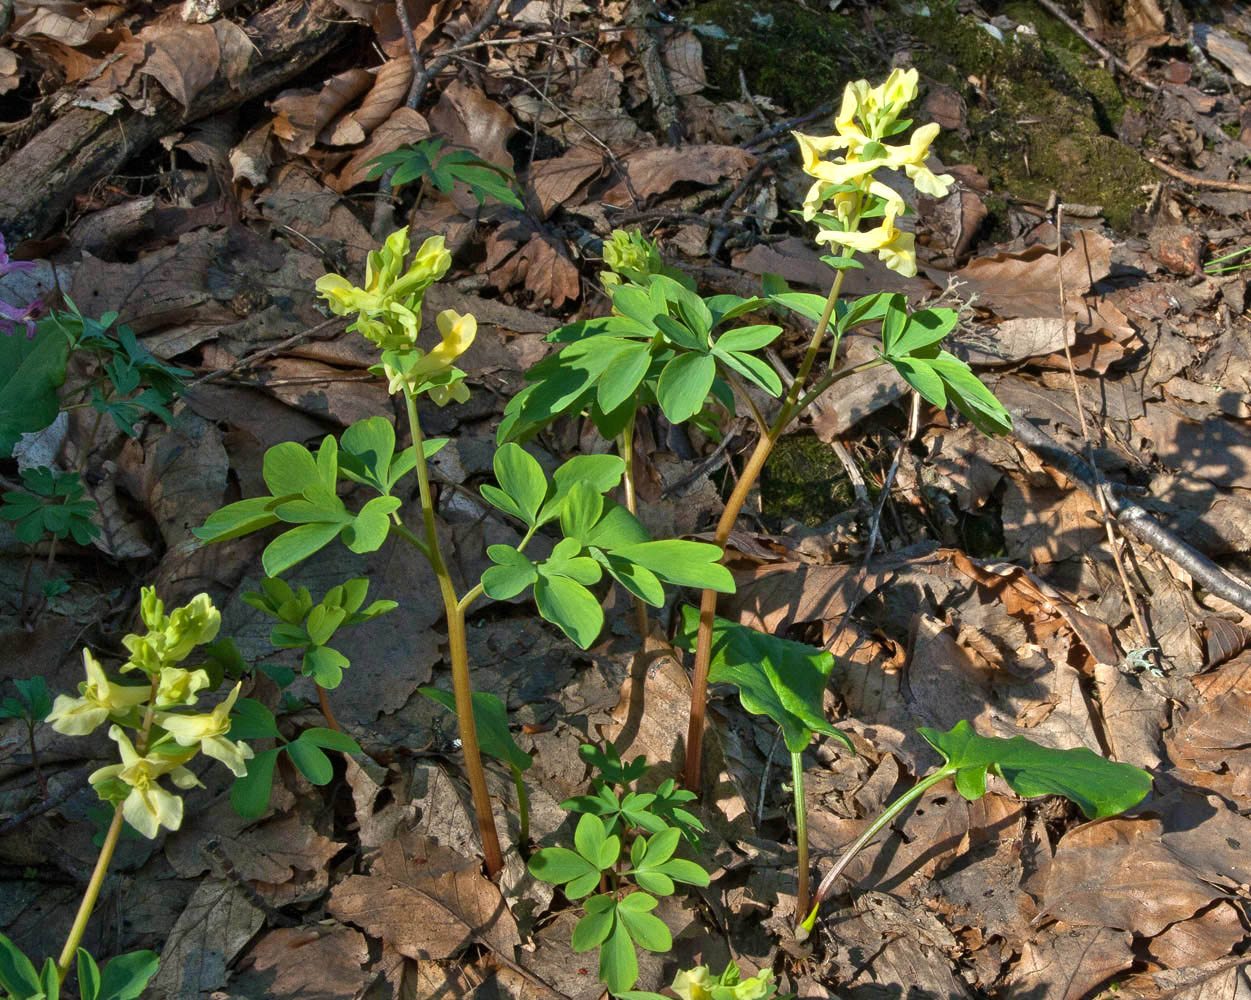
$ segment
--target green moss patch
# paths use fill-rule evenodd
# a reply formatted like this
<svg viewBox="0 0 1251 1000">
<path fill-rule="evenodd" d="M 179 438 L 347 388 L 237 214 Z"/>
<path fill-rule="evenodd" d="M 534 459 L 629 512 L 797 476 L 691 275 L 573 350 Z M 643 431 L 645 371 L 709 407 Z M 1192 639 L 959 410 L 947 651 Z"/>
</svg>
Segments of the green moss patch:
<svg viewBox="0 0 1251 1000">
<path fill-rule="evenodd" d="M 770 518 L 796 520 L 810 527 L 817 527 L 855 504 L 854 490 L 844 468 L 829 446 L 811 434 L 792 434 L 782 437 L 765 463 L 760 482 L 763 513 Z"/>
</svg>

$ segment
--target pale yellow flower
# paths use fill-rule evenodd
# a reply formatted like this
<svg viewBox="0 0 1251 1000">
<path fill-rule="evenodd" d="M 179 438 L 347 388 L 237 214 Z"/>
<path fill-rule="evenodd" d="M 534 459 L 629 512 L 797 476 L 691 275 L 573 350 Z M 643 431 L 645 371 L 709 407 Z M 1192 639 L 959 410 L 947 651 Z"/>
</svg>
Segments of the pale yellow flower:
<svg viewBox="0 0 1251 1000">
<path fill-rule="evenodd" d="M 160 679 L 155 705 L 160 708 L 193 705 L 197 699 L 197 692 L 210 686 L 210 679 L 206 671 L 202 669 L 191 671 L 178 667 L 163 667 L 160 671 Z"/>
<path fill-rule="evenodd" d="M 387 361 L 384 365 L 384 372 L 389 381 L 388 392 L 394 393 L 402 389 L 409 392 L 416 392 L 430 379 L 451 370 L 455 360 L 469 348 L 476 336 L 476 318 L 471 314 L 462 315 L 449 308 L 436 316 L 436 324 L 442 338 L 440 343 L 427 353 L 414 348 L 415 360 L 405 357 L 402 368 Z M 440 406 L 453 398 L 462 401 L 468 398 L 468 389 L 458 382 L 456 386 L 447 385 L 429 387 L 431 396 Z"/>
<path fill-rule="evenodd" d="M 154 839 L 161 825 L 173 831 L 180 827 L 183 815 L 183 803 L 179 797 L 159 785 L 158 778 L 169 773 L 180 787 L 187 787 L 187 776 L 194 784 L 195 778 L 182 766 L 191 754 L 178 757 L 159 755 L 140 756 L 130 740 L 119 726 L 113 725 L 108 734 L 118 745 L 122 763 L 101 768 L 91 774 L 88 779 L 93 786 L 116 778 L 131 787 L 123 803 L 123 813 L 125 820 L 146 837 Z"/>
<path fill-rule="evenodd" d="M 154 717 L 157 724 L 167 731 L 179 746 L 192 747 L 198 744 L 201 751 L 225 764 L 238 776 L 246 775 L 246 760 L 251 759 L 253 755 L 252 749 L 242 742 L 231 741 L 225 737 L 231 726 L 229 714 L 240 692 L 241 681 L 234 688 L 223 702 L 219 704 L 208 714 L 186 715 L 156 712 Z"/>
<path fill-rule="evenodd" d="M 709 987 L 718 981 L 711 974 L 708 966 L 700 966 L 692 969 L 678 972 L 670 988 L 682 1000 L 710 1000 Z"/>
<path fill-rule="evenodd" d="M 88 734 L 112 715 L 121 716 L 147 701 L 151 690 L 149 685 L 131 687 L 115 684 L 108 679 L 100 663 L 89 650 L 84 649 L 83 655 L 87 680 L 80 687 L 80 698 L 73 698 L 64 694 L 58 695 L 46 720 L 59 733 L 76 736 Z"/>
<path fill-rule="evenodd" d="M 128 661 L 122 668 L 123 673 L 138 668 L 151 676 L 158 674 L 164 667 L 176 665 L 187 657 L 196 646 L 210 642 L 216 637 L 220 628 L 220 613 L 207 593 L 198 594 L 187 604 L 174 610 L 168 617 L 163 614 L 163 602 L 156 599 L 154 588 L 144 588 L 140 614 L 150 629 L 146 635 L 129 634 L 121 640 L 131 655 Z"/>
</svg>

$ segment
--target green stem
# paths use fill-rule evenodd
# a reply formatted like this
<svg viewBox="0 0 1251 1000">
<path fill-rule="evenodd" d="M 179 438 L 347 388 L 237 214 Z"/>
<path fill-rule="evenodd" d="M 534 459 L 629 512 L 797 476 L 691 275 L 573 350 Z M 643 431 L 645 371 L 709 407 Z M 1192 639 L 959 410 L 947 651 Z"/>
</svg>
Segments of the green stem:
<svg viewBox="0 0 1251 1000">
<path fill-rule="evenodd" d="M 632 416 L 625 424 L 619 442 L 619 447 L 625 466 L 623 481 L 626 507 L 630 514 L 637 517 L 637 503 L 634 474 L 635 470 L 633 447 L 635 424 L 635 417 Z M 640 640 L 645 640 L 649 633 L 649 622 L 646 604 L 636 594 L 633 599 L 635 608 L 636 626 Z"/>
<path fill-rule="evenodd" d="M 840 293 L 845 271 L 839 270 L 827 298 L 825 308 L 794 380 L 773 423 L 758 440 L 720 517 L 713 540 L 719 547 L 724 548 L 750 491 L 755 484 L 774 445 L 798 411 L 799 394 L 817 358 Z M 706 709 L 706 697 L 717 596 L 717 591 L 705 590 L 701 594 L 700 615 L 693 671 L 691 701 L 685 752 L 684 785 L 699 794 L 701 783 L 702 748 Z"/>
<path fill-rule="evenodd" d="M 809 859 L 809 848 L 806 821 L 806 803 L 804 789 L 804 776 L 802 758 L 802 753 L 791 753 L 793 794 L 795 810 L 795 822 L 798 853 L 798 886 L 796 914 L 806 913 L 808 909 L 809 883 L 810 874 Z"/>
<path fill-rule="evenodd" d="M 930 787 L 955 774 L 957 769 L 949 765 L 945 765 L 921 780 L 914 786 L 891 803 L 882 813 L 843 853 L 818 886 L 811 910 L 796 930 L 796 938 L 801 941 L 806 940 L 812 931 L 819 906 L 831 893 L 834 883 L 858 853 L 872 841 L 875 836 L 910 804 L 921 797 Z"/>
<path fill-rule="evenodd" d="M 123 803 L 119 802 L 115 807 L 115 811 L 104 840 L 94 869 L 57 964 L 60 981 L 64 982 L 69 972 L 70 964 L 73 960 L 100 892 L 118 842 L 124 822 Z M 154 716 L 156 697 L 159 686 L 159 675 L 152 678 L 149 701 L 135 747 L 141 757 L 149 751 L 148 743 Z"/>
<path fill-rule="evenodd" d="M 521 770 L 515 765 L 509 764 L 513 778 L 518 801 L 519 823 L 519 830 L 518 841 L 519 845 L 525 845 L 529 839 L 529 805 L 528 794 Z"/>
<path fill-rule="evenodd" d="M 473 710 L 464 614 L 440 548 L 427 466 L 424 459 L 423 440 L 414 397 L 405 391 L 405 401 L 413 443 L 426 538 L 427 555 L 438 582 L 445 609 L 455 702 L 464 761 L 488 873 L 493 879 L 502 868 L 503 861 L 482 763 Z"/>
<path fill-rule="evenodd" d="M 425 543 L 408 528 L 399 517 L 398 514 L 393 514 L 393 530 L 417 549 L 429 562 L 430 558 L 430 553 Z"/>
<path fill-rule="evenodd" d="M 71 963 L 81 942 L 86 926 L 98 897 L 123 827 L 123 804 L 119 802 L 115 807 L 115 811 L 99 853 L 95 867 L 57 964 L 60 979 L 63 983 L 68 975 Z"/>
</svg>

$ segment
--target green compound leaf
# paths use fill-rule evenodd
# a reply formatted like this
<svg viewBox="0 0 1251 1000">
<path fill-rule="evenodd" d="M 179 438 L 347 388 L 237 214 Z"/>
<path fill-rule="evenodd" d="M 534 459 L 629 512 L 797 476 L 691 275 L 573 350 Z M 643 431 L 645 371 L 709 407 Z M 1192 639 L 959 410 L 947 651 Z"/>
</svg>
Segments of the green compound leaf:
<svg viewBox="0 0 1251 1000">
<path fill-rule="evenodd" d="M 938 343 L 955 327 L 957 320 L 956 310 L 945 309 L 915 311 L 909 318 L 903 330 L 889 346 L 883 344 L 888 354 L 899 357 L 903 357 Z"/>
<path fill-rule="evenodd" d="M 598 973 L 600 981 L 605 984 L 611 993 L 618 994 L 627 991 L 638 981 L 638 962 L 633 940 L 628 929 L 620 918 L 620 905 L 614 909 L 614 920 L 611 932 L 601 947 L 600 952 Z"/>
<path fill-rule="evenodd" d="M 252 740 L 280 737 L 274 716 L 267 707 L 260 702 L 249 698 L 244 698 L 237 701 L 230 715 L 231 725 L 228 736 L 231 740 Z"/>
<path fill-rule="evenodd" d="M 535 526 L 539 509 L 548 492 L 547 478 L 537 460 L 515 443 L 506 443 L 496 451 L 492 464 L 500 488 L 509 505 L 504 507 L 483 488 L 483 495 L 492 503 L 521 520 L 528 526 Z"/>
<path fill-rule="evenodd" d="M 596 396 L 600 408 L 607 414 L 633 396 L 649 370 L 652 360 L 650 345 L 646 343 L 630 343 L 617 353 L 598 382 Z"/>
<path fill-rule="evenodd" d="M 342 525 L 336 522 L 302 524 L 278 536 L 262 552 L 262 565 L 266 575 L 274 577 L 320 550 L 340 533 Z"/>
<path fill-rule="evenodd" d="M 617 920 L 624 925 L 635 944 L 653 952 L 666 952 L 672 949 L 672 936 L 667 926 L 650 912 L 658 905 L 656 898 L 645 892 L 636 892 L 627 896 L 617 904 Z"/>
<path fill-rule="evenodd" d="M 614 835 L 609 835 L 605 825 L 599 817 L 591 813 L 582 814 L 575 831 L 574 842 L 579 854 L 603 871 L 615 864 L 620 854 L 621 844 L 620 838 Z"/>
<path fill-rule="evenodd" d="M 34 339 L 16 334 L 0 337 L 0 455 L 7 458 L 23 433 L 40 431 L 56 420 L 60 407 L 57 390 L 65 380 L 69 341 L 58 329 L 53 319 L 49 318 L 39 322 Z"/>
<path fill-rule="evenodd" d="M 472 707 L 479 745 L 482 753 L 524 772 L 532 765 L 533 759 L 516 744 L 509 729 L 506 706 L 502 700 L 494 694 L 483 691 L 473 691 L 472 696 Z M 454 693 L 431 687 L 418 688 L 420 693 L 439 704 L 454 714 L 456 710 Z"/>
<path fill-rule="evenodd" d="M 100 974 L 99 987 L 95 1000 L 137 1000 L 159 968 L 159 955 L 152 951 L 144 950 L 117 956 L 105 964 Z"/>
<path fill-rule="evenodd" d="M 262 815 L 268 807 L 276 761 L 281 747 L 258 752 L 246 762 L 247 772 L 243 777 L 236 778 L 231 786 L 230 795 L 232 806 L 241 817 L 249 819 L 256 818 Z"/>
<path fill-rule="evenodd" d="M 616 903 L 610 895 L 602 895 L 590 898 L 585 904 L 586 914 L 575 926 L 571 940 L 571 946 L 574 952 L 584 952 L 600 945 L 612 931 L 615 919 Z"/>
<path fill-rule="evenodd" d="M 666 365 L 661 373 L 656 389 L 657 399 L 667 419 L 676 424 L 683 423 L 701 410 L 710 390 L 716 373 L 716 360 L 711 354 L 685 353 L 677 356 Z"/>
<path fill-rule="evenodd" d="M 603 611 L 597 598 L 582 585 L 567 577 L 555 575 L 545 575 L 540 566 L 539 576 L 534 585 L 534 595 L 537 608 L 544 619 L 556 625 L 582 649 L 587 649 L 598 636 L 603 626 Z"/>
<path fill-rule="evenodd" d="M 672 539 L 665 539 L 615 547 L 611 551 L 611 555 L 639 564 L 651 571 L 662 580 L 674 585 L 711 589 L 724 593 L 734 593 L 734 583 L 732 575 L 719 561 L 722 555 L 720 547 L 706 543 Z"/>
<path fill-rule="evenodd" d="M 1011 432 L 1012 420 L 1006 409 L 974 374 L 967 364 L 943 350 L 929 363 L 945 384 L 950 402 L 983 432 L 991 435 Z"/>
<path fill-rule="evenodd" d="M 496 564 L 483 572 L 481 581 L 485 594 L 495 600 L 508 600 L 523 592 L 538 580 L 538 572 L 533 562 L 525 555 L 512 546 L 498 544 L 489 546 L 487 552 L 489 558 Z"/>
<path fill-rule="evenodd" d="M 1086 748 L 1055 750 L 1041 746 L 1019 735 L 1009 739 L 979 736 L 967 721 L 960 721 L 946 734 L 924 726 L 917 731 L 945 758 L 948 768 L 956 768 L 956 786 L 965 799 L 974 800 L 985 794 L 985 774 L 990 770 L 1002 777 L 1017 794 L 1027 798 L 1050 794 L 1061 795 L 1078 805 L 1088 819 L 1113 816 L 1137 804 L 1148 794 L 1152 785 L 1151 775 L 1129 764 L 1106 760 Z"/>
<path fill-rule="evenodd" d="M 572 900 L 588 894 L 598 885 L 601 869 L 573 850 L 558 848 L 544 848 L 535 853 L 528 866 L 530 873 L 539 880 L 565 886 L 564 892 Z"/>
<path fill-rule="evenodd" d="M 849 738 L 826 720 L 823 710 L 823 694 L 834 660 L 833 655 L 802 643 L 781 639 L 720 618 L 714 618 L 709 682 L 733 684 L 738 690 L 741 703 L 748 712 L 767 716 L 781 727 L 784 741 L 790 753 L 801 753 L 816 732 L 828 735 L 852 748 Z M 693 607 L 683 606 L 682 625 L 674 643 L 685 649 L 694 650 L 700 613 Z"/>
<path fill-rule="evenodd" d="M 287 751 L 292 761 L 303 776 L 313 784 L 319 786 L 327 785 L 333 777 L 333 765 L 329 758 L 313 740 L 306 739 L 302 733 L 300 738 L 285 745 L 283 749 Z"/>
<path fill-rule="evenodd" d="M 890 357 L 889 361 L 903 380 L 914 389 L 927 401 L 941 410 L 947 406 L 947 394 L 942 380 L 928 361 L 914 357 L 898 358 Z"/>
<path fill-rule="evenodd" d="M 341 684 L 344 670 L 350 666 L 350 661 L 344 654 L 331 647 L 311 644 L 306 650 L 302 659 L 302 673 L 306 676 L 312 677 L 317 684 L 328 690 L 333 690 Z"/>
</svg>

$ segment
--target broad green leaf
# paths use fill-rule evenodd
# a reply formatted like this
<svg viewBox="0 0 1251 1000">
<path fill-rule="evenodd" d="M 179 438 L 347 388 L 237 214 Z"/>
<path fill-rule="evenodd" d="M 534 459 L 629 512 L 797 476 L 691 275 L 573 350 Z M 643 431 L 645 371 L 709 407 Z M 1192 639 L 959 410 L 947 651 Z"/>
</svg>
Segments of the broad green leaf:
<svg viewBox="0 0 1251 1000">
<path fill-rule="evenodd" d="M 493 461 L 494 471 L 501 490 L 512 501 L 513 513 L 530 526 L 534 526 L 539 509 L 548 491 L 547 478 L 538 461 L 516 444 L 507 442 L 496 451 Z"/>
<path fill-rule="evenodd" d="M 840 333 L 860 324 L 881 320 L 889 307 L 892 293 L 878 292 L 858 298 L 849 304 L 838 303 L 836 327 Z"/>
<path fill-rule="evenodd" d="M 624 472 L 625 463 L 619 456 L 605 455 L 577 455 L 565 462 L 552 475 L 554 489 L 542 505 L 537 517 L 538 524 L 543 524 L 559 516 L 561 509 L 570 490 L 578 483 L 584 483 L 598 493 L 605 493 L 617 486 Z"/>
<path fill-rule="evenodd" d="M 887 358 L 901 377 L 925 399 L 933 405 L 942 409 L 947 405 L 947 397 L 942 381 L 928 361 L 913 357 L 903 358 Z"/>
<path fill-rule="evenodd" d="M 629 932 L 621 920 L 618 906 L 617 916 L 611 932 L 600 948 L 598 973 L 600 981 L 604 983 L 612 994 L 617 994 L 627 991 L 636 984 L 638 977 L 638 965 L 636 952 Z"/>
<path fill-rule="evenodd" d="M 40 431 L 49 426 L 57 417 L 60 407 L 57 390 L 65 381 L 69 342 L 50 318 L 39 323 L 33 340 L 16 333 L 0 337 L 0 456 L 8 457 L 23 433 Z"/>
<path fill-rule="evenodd" d="M 79 947 L 77 953 L 78 988 L 81 1000 L 97 1000 L 100 990 L 100 972 L 97 964 L 94 959 L 86 949 Z"/>
<path fill-rule="evenodd" d="M 654 328 L 654 318 L 658 312 L 664 313 L 663 308 L 658 309 L 648 292 L 634 285 L 624 284 L 617 287 L 612 294 L 613 309 L 627 318 L 645 328 Z"/>
<path fill-rule="evenodd" d="M 664 539 L 617 547 L 611 551 L 611 555 L 637 563 L 652 571 L 663 581 L 676 585 L 711 589 L 725 593 L 734 593 L 733 575 L 719 562 L 723 552 L 718 546 L 706 543 L 672 539 Z"/>
<path fill-rule="evenodd" d="M 715 343 L 715 348 L 725 352 L 738 352 L 755 350 L 766 346 L 776 340 L 783 330 L 780 326 L 770 325 L 754 325 L 735 328 L 722 335 Z"/>
<path fill-rule="evenodd" d="M 498 696 L 486 691 L 473 691 L 472 696 L 472 707 L 480 750 L 489 756 L 512 766 L 524 772 L 532 765 L 532 758 L 517 745 L 509 729 L 506 706 Z M 454 693 L 431 687 L 419 688 L 419 692 L 455 714 L 455 698 Z"/>
<path fill-rule="evenodd" d="M 667 419 L 676 424 L 683 423 L 698 412 L 704 404 L 716 373 L 716 362 L 712 355 L 688 353 L 679 355 L 666 365 L 659 378 L 656 392 L 658 401 Z"/>
<path fill-rule="evenodd" d="M 311 727 L 301 733 L 299 741 L 308 743 L 321 748 L 337 751 L 343 753 L 362 753 L 361 747 L 353 738 L 343 732 L 323 727 Z"/>
<path fill-rule="evenodd" d="M 41 992 L 41 986 L 36 968 L 26 955 L 6 935 L 0 934 L 0 985 L 17 999 L 33 996 Z"/>
<path fill-rule="evenodd" d="M 563 885 L 567 897 L 574 899 L 587 895 L 597 887 L 600 877 L 600 869 L 575 851 L 558 848 L 544 848 L 536 852 L 529 862 L 528 869 L 535 878 L 549 883 Z"/>
<path fill-rule="evenodd" d="M 241 817 L 250 819 L 260 817 L 268 807 L 275 765 L 280 748 L 256 752 L 255 756 L 246 762 L 247 770 L 245 776 L 236 778 L 231 786 L 230 795 L 232 806 Z"/>
<path fill-rule="evenodd" d="M 654 275 L 651 284 L 663 292 L 666 300 L 674 304 L 678 315 L 687 328 L 699 338 L 702 347 L 706 348 L 709 334 L 713 324 L 713 314 L 701 296 L 672 278 L 664 275 Z"/>
<path fill-rule="evenodd" d="M 577 645 L 584 649 L 588 648 L 598 636 L 603 626 L 603 613 L 599 602 L 589 590 L 570 579 L 559 576 L 546 577 L 541 574 L 534 585 L 534 593 L 536 605 L 542 617 L 561 628 Z"/>
<path fill-rule="evenodd" d="M 278 518 L 271 508 L 276 502 L 274 497 L 266 496 L 246 499 L 229 504 L 210 515 L 202 526 L 192 529 L 192 533 L 203 542 L 213 542 L 230 540 L 256 531 L 278 522 Z"/>
<path fill-rule="evenodd" d="M 673 946 L 672 936 L 667 926 L 650 912 L 657 906 L 657 899 L 645 892 L 634 892 L 622 899 L 617 906 L 617 918 L 620 923 L 624 924 L 635 944 L 653 952 L 668 952 Z"/>
<path fill-rule="evenodd" d="M 375 416 L 354 422 L 342 434 L 340 440 L 341 450 L 339 458 L 340 471 L 348 478 L 356 482 L 372 486 L 384 494 L 389 493 L 393 484 L 391 473 L 396 441 L 394 427 L 385 417 Z"/>
<path fill-rule="evenodd" d="M 520 594 L 537 580 L 538 574 L 534 564 L 527 556 L 511 546 L 503 545 L 491 545 L 487 551 L 488 557 L 497 564 L 484 571 L 481 580 L 485 593 L 494 600 L 507 600 Z"/>
<path fill-rule="evenodd" d="M 233 740 L 251 740 L 280 737 L 274 716 L 267 707 L 260 702 L 249 698 L 244 698 L 237 701 L 231 713 L 231 726 L 228 737 Z"/>
<path fill-rule="evenodd" d="M 305 675 L 313 678 L 316 683 L 326 690 L 334 690 L 341 684 L 344 670 L 350 666 L 350 660 L 343 654 L 332 647 L 318 645 L 307 648 L 302 660 L 302 670 Z"/>
<path fill-rule="evenodd" d="M 575 483 L 570 490 L 560 512 L 560 524 L 562 533 L 566 539 L 573 539 L 583 544 L 602 515 L 604 503 L 603 495 L 584 483 Z"/>
<path fill-rule="evenodd" d="M 801 753 L 817 732 L 837 738 L 850 748 L 850 740 L 827 721 L 823 709 L 823 694 L 834 660 L 831 654 L 800 643 L 775 637 L 720 618 L 714 618 L 709 682 L 732 684 L 738 689 L 741 703 L 748 712 L 767 716 L 780 726 L 788 749 L 792 753 Z M 685 605 L 682 609 L 682 625 L 674 643 L 689 650 L 694 648 L 699 619 L 699 610 Z"/>
<path fill-rule="evenodd" d="M 287 441 L 273 446 L 266 451 L 263 462 L 263 478 L 272 495 L 278 497 L 290 494 L 301 494 L 306 487 L 319 482 L 317 462 L 307 448 L 295 442 Z"/>
<path fill-rule="evenodd" d="M 371 499 L 364 505 L 353 521 L 342 529 L 343 541 L 352 552 L 360 554 L 376 551 L 385 541 L 392 523 L 390 515 L 402 505 L 400 497 L 388 496 L 379 496 Z"/>
<path fill-rule="evenodd" d="M 782 394 L 782 386 L 781 379 L 771 365 L 762 359 L 744 352 L 724 352 L 714 349 L 715 356 L 725 365 L 764 389 L 776 398 Z"/>
<path fill-rule="evenodd" d="M 929 363 L 947 387 L 951 402 L 983 431 L 990 434 L 1011 432 L 1011 417 L 1003 406 L 974 374 L 967 364 L 943 350 Z"/>
<path fill-rule="evenodd" d="M 276 504 L 273 509 L 280 520 L 292 524 L 333 523 L 343 526 L 351 523 L 353 516 L 337 496 L 328 495 L 317 483 L 305 489 L 308 496 L 302 496 Z M 398 499 L 396 498 L 374 498 L 378 499 Z"/>
<path fill-rule="evenodd" d="M 899 293 L 893 293 L 888 297 L 882 323 L 882 339 L 884 353 L 889 356 L 902 356 L 902 352 L 895 351 L 895 345 L 902 334 L 908 322 L 907 302 L 905 297 Z"/>
<path fill-rule="evenodd" d="M 620 847 L 620 841 L 616 840 L 612 860 L 606 864 L 602 863 L 605 849 L 613 838 L 608 837 L 603 821 L 596 815 L 588 813 L 582 815 L 575 829 L 574 842 L 578 851 L 582 856 L 602 870 L 614 863 Z"/>
<path fill-rule="evenodd" d="M 699 336 L 676 318 L 662 314 L 655 317 L 655 323 L 657 327 L 663 334 L 665 339 L 670 345 L 701 356 L 709 350 L 708 338 Z"/>
<path fill-rule="evenodd" d="M 679 858 L 673 858 L 663 864 L 658 870 L 676 881 L 694 885 L 706 887 L 710 884 L 710 876 L 701 866 L 694 862 Z"/>
<path fill-rule="evenodd" d="M 321 549 L 339 534 L 340 525 L 333 523 L 310 523 L 301 525 L 283 533 L 269 543 L 262 555 L 262 566 L 268 576 L 277 576 L 294 565 Z"/>
<path fill-rule="evenodd" d="M 300 738 L 285 745 L 285 749 L 301 774 L 314 785 L 320 786 L 328 784 L 333 777 L 333 766 L 328 756 L 311 741 L 305 740 L 302 733 Z"/>
<path fill-rule="evenodd" d="M 611 412 L 633 395 L 648 372 L 652 359 L 650 345 L 646 343 L 631 343 L 618 353 L 599 380 L 597 386 L 597 402 L 604 412 Z"/>
<path fill-rule="evenodd" d="M 581 953 L 598 946 L 607 938 L 613 927 L 615 916 L 615 905 L 595 911 L 590 911 L 588 900 L 587 913 L 576 924 L 571 937 L 571 947 L 574 952 Z"/>
<path fill-rule="evenodd" d="M 101 971 L 99 993 L 96 1000 L 137 1000 L 159 968 L 159 955 L 153 951 L 143 950 L 118 956 L 107 962 Z"/>
<path fill-rule="evenodd" d="M 1140 802 L 1151 791 L 1152 779 L 1147 772 L 1128 764 L 1106 760 L 1086 748 L 1058 750 L 1043 747 L 1019 735 L 1009 739 L 979 736 L 967 721 L 962 721 L 945 733 L 924 726 L 917 731 L 944 757 L 948 766 L 962 771 L 969 770 L 976 780 L 956 784 L 962 795 L 972 801 L 985 793 L 985 775 L 988 768 L 1002 777 L 1017 794 L 1027 798 L 1050 794 L 1061 795 L 1078 805 L 1089 820 L 1118 814 Z"/>
<path fill-rule="evenodd" d="M 624 507 L 605 497 L 604 512 L 585 538 L 585 545 L 607 549 L 649 541 L 651 537 L 641 522 Z"/>
<path fill-rule="evenodd" d="M 714 319 L 714 326 L 748 313 L 762 309 L 768 305 L 767 300 L 760 297 L 745 298 L 731 294 L 720 294 L 709 297 L 704 300 Z"/>
<path fill-rule="evenodd" d="M 595 557 L 626 590 L 654 607 L 663 607 L 665 598 L 663 585 L 654 573 L 642 566 L 628 560 L 595 550 Z"/>
<path fill-rule="evenodd" d="M 572 539 L 563 539 L 554 549 L 552 555 L 541 564 L 536 564 L 536 570 L 543 577 L 564 577 L 584 586 L 590 586 L 599 582 L 602 577 L 602 566 L 597 560 L 588 556 L 575 555 L 581 548 L 580 543 Z"/>
<path fill-rule="evenodd" d="M 772 303 L 782 306 L 817 324 L 824 312 L 826 301 L 826 296 L 809 293 L 785 291 L 769 295 L 768 299 Z"/>
<path fill-rule="evenodd" d="M 40 972 L 41 1000 L 59 1000 L 61 982 L 59 972 L 55 963 L 52 958 L 48 956 Z"/>
<path fill-rule="evenodd" d="M 901 357 L 940 342 L 954 327 L 957 320 L 956 310 L 946 309 L 916 311 L 911 315 L 903 332 L 893 344 L 890 353 Z"/>
<path fill-rule="evenodd" d="M 305 628 L 311 643 L 315 645 L 325 645 L 347 616 L 344 609 L 322 603 L 311 609 Z"/>
</svg>

